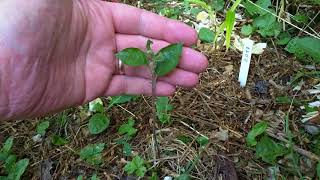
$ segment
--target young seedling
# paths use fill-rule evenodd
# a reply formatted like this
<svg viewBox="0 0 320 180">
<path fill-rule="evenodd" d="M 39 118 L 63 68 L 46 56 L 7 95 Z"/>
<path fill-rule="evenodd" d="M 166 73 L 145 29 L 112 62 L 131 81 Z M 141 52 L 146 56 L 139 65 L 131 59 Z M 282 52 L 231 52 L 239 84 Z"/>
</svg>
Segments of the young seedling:
<svg viewBox="0 0 320 180">
<path fill-rule="evenodd" d="M 174 70 L 178 64 L 182 53 L 183 45 L 179 43 L 169 45 L 163 48 L 157 53 L 156 53 L 151 49 L 152 41 L 148 40 L 146 46 L 147 51 L 145 52 L 137 48 L 128 48 L 123 50 L 116 55 L 118 59 L 120 59 L 125 65 L 136 67 L 141 66 L 145 66 L 149 68 L 152 74 L 152 88 L 153 110 L 153 116 L 154 114 L 153 120 L 154 124 L 153 125 L 153 136 L 155 143 L 155 151 L 158 152 L 158 150 L 155 132 L 155 120 L 157 119 L 155 102 L 156 100 L 156 84 L 158 77 L 165 76 Z M 159 156 L 156 152 L 155 157 Z"/>
</svg>

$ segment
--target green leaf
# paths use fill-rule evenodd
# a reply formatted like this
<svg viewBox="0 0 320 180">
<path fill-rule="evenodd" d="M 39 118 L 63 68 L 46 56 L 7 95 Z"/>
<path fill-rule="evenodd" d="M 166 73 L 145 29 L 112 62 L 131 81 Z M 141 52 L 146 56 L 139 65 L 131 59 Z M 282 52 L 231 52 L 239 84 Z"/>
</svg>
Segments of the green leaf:
<svg viewBox="0 0 320 180">
<path fill-rule="evenodd" d="M 271 4 L 271 0 L 259 0 L 255 3 L 257 6 L 254 5 L 253 3 L 251 3 L 251 1 L 248 1 L 249 0 L 245 1 L 244 5 L 248 13 L 249 13 L 249 15 L 254 16 L 254 15 L 263 15 L 266 14 L 267 12 L 263 10 L 263 9 L 268 9 L 268 7 L 269 7 L 273 4 Z M 262 9 L 259 8 L 260 6 Z M 259 6 L 258 8 L 257 6 Z"/>
<path fill-rule="evenodd" d="M 224 9 L 225 2 L 223 1 L 225 0 L 212 0 L 210 4 L 213 10 L 214 9 L 216 11 L 220 11 Z"/>
<path fill-rule="evenodd" d="M 29 164 L 29 159 L 21 159 L 23 160 L 19 160 L 16 164 L 14 169 L 9 173 L 9 177 L 11 177 L 8 179 L 20 180 L 21 177 L 24 173 L 26 169 Z"/>
<path fill-rule="evenodd" d="M 97 144 L 90 144 L 85 147 L 84 148 L 80 150 L 80 158 L 88 163 L 92 165 L 98 165 L 102 163 L 102 157 L 101 153 L 104 149 L 105 148 L 105 144 L 104 143 L 101 143 Z"/>
<path fill-rule="evenodd" d="M 285 45 L 289 43 L 291 39 L 291 35 L 287 32 L 284 32 L 280 34 L 277 41 L 276 42 L 277 45 Z"/>
<path fill-rule="evenodd" d="M 266 130 L 268 126 L 267 122 L 259 122 L 261 123 L 257 123 L 251 130 L 248 134 L 246 140 L 249 146 L 255 146 L 257 144 L 256 137 L 264 133 Z"/>
<path fill-rule="evenodd" d="M 245 36 L 250 36 L 253 32 L 253 27 L 249 24 L 250 25 L 246 25 L 242 26 L 241 30 L 241 34 Z"/>
<path fill-rule="evenodd" d="M 169 98 L 167 97 L 158 97 L 156 103 L 156 110 L 157 116 L 161 124 L 164 124 L 169 123 L 171 118 L 169 113 L 172 111 L 173 107 L 173 106 L 169 104 Z"/>
<path fill-rule="evenodd" d="M 5 168 L 6 172 L 10 173 L 11 172 L 13 171 L 11 170 L 15 168 L 17 158 L 16 155 L 9 155 L 5 162 Z"/>
<path fill-rule="evenodd" d="M 42 136 L 44 136 L 46 132 L 46 131 L 49 127 L 50 124 L 49 121 L 45 121 L 41 122 L 41 123 L 37 125 L 36 129 L 37 133 L 41 135 Z"/>
<path fill-rule="evenodd" d="M 260 16 L 254 19 L 253 23 L 253 27 L 258 28 L 265 29 L 269 29 L 269 28 L 272 24 L 276 22 L 276 17 L 269 13 L 267 14 L 266 14 L 262 16 Z"/>
<path fill-rule="evenodd" d="M 277 22 L 276 22 L 272 24 L 268 27 L 264 28 L 261 28 L 257 31 L 260 35 L 261 34 L 262 37 L 276 37 L 281 33 L 282 29 L 281 23 Z"/>
<path fill-rule="evenodd" d="M 212 31 L 208 28 L 203 27 L 203 29 L 202 27 L 199 31 L 199 39 L 203 42 L 209 43 L 213 42 L 214 38 L 215 35 L 213 31 Z"/>
<path fill-rule="evenodd" d="M 300 23 L 306 23 L 304 24 L 308 23 L 309 18 L 308 20 L 308 18 L 309 17 L 304 14 L 302 14 L 298 12 L 298 13 L 294 15 L 292 19 Z"/>
<path fill-rule="evenodd" d="M 90 102 L 89 103 L 89 111 L 94 112 L 96 112 L 103 113 L 104 111 L 103 101 L 99 98 L 98 98 Z"/>
<path fill-rule="evenodd" d="M 302 59 L 306 56 L 305 52 L 301 49 L 297 43 L 299 38 L 295 38 L 290 41 L 289 42 L 286 47 L 285 50 L 289 52 L 290 53 L 296 54 L 295 55 L 298 59 Z"/>
<path fill-rule="evenodd" d="M 291 104 L 295 106 L 301 106 L 302 104 L 302 102 L 296 99 L 290 98 L 292 97 L 284 96 L 278 96 L 280 97 L 276 97 L 275 103 L 278 104 L 282 104 L 291 105 Z"/>
<path fill-rule="evenodd" d="M 90 134 L 98 134 L 102 132 L 108 128 L 110 123 L 110 119 L 106 115 L 99 113 L 97 114 L 95 114 L 90 118 L 88 126 Z"/>
<path fill-rule="evenodd" d="M 13 137 L 9 137 L 8 140 L 7 138 L 1 150 L 1 152 L 6 153 L 10 153 L 11 149 L 13 145 Z"/>
<path fill-rule="evenodd" d="M 131 174 L 135 173 L 135 175 L 140 177 L 144 177 L 144 176 L 147 171 L 147 170 L 144 164 L 144 160 L 139 156 L 135 156 L 132 161 L 127 163 L 127 164 L 124 168 L 124 170 L 129 174 Z"/>
<path fill-rule="evenodd" d="M 317 173 L 317 176 L 320 180 L 320 162 L 318 162 L 317 165 L 316 169 Z"/>
<path fill-rule="evenodd" d="M 140 66 L 147 65 L 148 63 L 147 58 L 145 52 L 144 52 L 137 48 L 127 48 L 116 54 L 116 57 L 121 60 L 124 64 L 131 66 Z"/>
<path fill-rule="evenodd" d="M 57 135 L 55 135 L 53 136 L 51 141 L 53 145 L 60 146 L 67 144 L 69 142 L 67 140 Z"/>
<path fill-rule="evenodd" d="M 98 174 L 95 174 L 89 179 L 94 180 L 100 180 L 100 178 L 96 175 Z"/>
<path fill-rule="evenodd" d="M 133 127 L 135 123 L 136 122 L 132 119 L 134 118 L 130 118 L 126 124 L 121 125 L 118 131 L 121 135 L 123 134 L 127 134 L 128 136 L 132 136 L 136 134 L 137 131 L 138 130 Z"/>
<path fill-rule="evenodd" d="M 191 180 L 191 178 L 189 174 L 182 174 L 180 175 L 175 179 L 180 180 Z"/>
<path fill-rule="evenodd" d="M 201 147 L 202 147 L 206 146 L 209 142 L 209 138 L 205 136 L 199 136 L 196 140 Z"/>
<path fill-rule="evenodd" d="M 122 96 L 117 96 L 111 97 L 110 106 L 109 104 L 108 109 L 114 106 L 115 105 L 127 103 L 131 101 L 133 101 L 137 99 L 138 97 L 139 96 L 129 95 L 120 95 Z"/>
<path fill-rule="evenodd" d="M 234 27 L 235 19 L 235 11 L 229 10 L 228 12 L 227 10 L 226 19 L 226 48 L 229 49 L 231 41 L 231 35 Z"/>
<path fill-rule="evenodd" d="M 83 175 L 79 175 L 76 180 L 83 180 L 84 179 Z"/>
<path fill-rule="evenodd" d="M 184 135 L 181 135 L 176 138 L 186 144 L 188 144 L 192 142 L 192 138 Z"/>
<path fill-rule="evenodd" d="M 132 154 L 132 148 L 130 144 L 126 142 L 124 142 L 123 145 L 123 154 L 126 156 L 131 156 Z"/>
<path fill-rule="evenodd" d="M 274 164 L 277 158 L 286 154 L 287 152 L 286 148 L 283 146 L 275 142 L 270 138 L 267 136 L 263 136 L 257 144 L 256 147 L 256 155 L 258 158 L 262 158 L 262 160 L 268 163 L 273 164 Z"/>
<path fill-rule="evenodd" d="M 316 63 L 320 63 L 320 40 L 315 38 L 309 37 L 306 37 L 298 39 L 296 43 L 297 43 L 298 48 L 302 50 L 304 53 L 313 58 L 314 62 Z"/>
<path fill-rule="evenodd" d="M 178 64 L 182 53 L 183 45 L 179 43 L 177 44 L 172 44 L 168 46 L 163 48 L 156 54 L 154 59 L 155 59 L 156 66 L 155 68 L 155 72 L 160 78 L 160 76 L 164 76 L 171 72 L 171 71 L 175 69 Z"/>
</svg>

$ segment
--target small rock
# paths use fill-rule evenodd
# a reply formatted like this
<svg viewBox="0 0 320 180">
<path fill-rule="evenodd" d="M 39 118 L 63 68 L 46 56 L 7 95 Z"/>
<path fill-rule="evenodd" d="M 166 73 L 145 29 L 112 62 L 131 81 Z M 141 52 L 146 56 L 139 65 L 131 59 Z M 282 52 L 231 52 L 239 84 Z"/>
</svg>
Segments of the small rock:
<svg viewBox="0 0 320 180">
<path fill-rule="evenodd" d="M 305 130 L 310 134 L 312 135 L 316 135 L 319 134 L 320 130 L 319 127 L 318 127 L 314 125 L 304 125 Z"/>
<path fill-rule="evenodd" d="M 41 143 L 43 139 L 41 135 L 39 134 L 38 134 L 32 137 L 32 139 L 33 141 L 39 143 L 40 141 Z"/>
<path fill-rule="evenodd" d="M 256 85 L 255 83 L 254 92 L 255 92 L 259 94 L 267 94 L 268 92 L 268 87 L 269 83 L 266 81 L 257 81 Z"/>
</svg>

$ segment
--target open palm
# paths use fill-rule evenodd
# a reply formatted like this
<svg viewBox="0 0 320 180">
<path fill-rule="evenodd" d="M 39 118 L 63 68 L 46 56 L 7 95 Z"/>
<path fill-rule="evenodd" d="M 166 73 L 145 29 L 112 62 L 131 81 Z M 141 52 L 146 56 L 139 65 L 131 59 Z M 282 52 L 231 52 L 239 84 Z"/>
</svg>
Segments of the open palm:
<svg viewBox="0 0 320 180">
<path fill-rule="evenodd" d="M 2 0 L 0 4 L 0 59 L 0 119 L 12 119 L 38 116 L 58 111 L 70 107 L 82 104 L 100 96 L 105 96 L 125 94 L 151 94 L 150 72 L 143 67 L 136 68 L 125 67 L 123 75 L 116 73 L 116 64 L 115 53 L 125 48 L 134 47 L 144 49 L 148 38 L 154 42 L 153 47 L 156 51 L 170 43 L 181 42 L 185 44 L 181 61 L 177 69 L 166 77 L 161 78 L 157 85 L 157 95 L 171 95 L 175 90 L 175 86 L 194 87 L 198 81 L 198 73 L 202 72 L 207 66 L 207 61 L 205 57 L 187 46 L 196 43 L 197 39 L 196 32 L 186 25 L 127 5 L 96 0 L 75 0 L 71 1 L 41 0 L 22 1 L 18 0 Z"/>
</svg>

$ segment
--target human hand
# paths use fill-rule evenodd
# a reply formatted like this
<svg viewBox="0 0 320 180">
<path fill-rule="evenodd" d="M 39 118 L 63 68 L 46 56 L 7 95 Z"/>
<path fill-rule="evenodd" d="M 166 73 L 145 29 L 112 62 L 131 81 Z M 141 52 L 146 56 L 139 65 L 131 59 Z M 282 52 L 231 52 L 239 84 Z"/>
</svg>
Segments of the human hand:
<svg viewBox="0 0 320 180">
<path fill-rule="evenodd" d="M 122 4 L 92 0 L 75 0 L 71 1 L 39 0 L 22 1 L 18 0 L 3 0 L 0 4 L 0 59 L 0 120 L 33 117 L 55 112 L 71 107 L 83 104 L 101 96 L 111 96 L 123 94 L 151 94 L 151 87 L 150 72 L 145 67 L 124 67 L 125 74 L 121 75 L 116 72 L 116 62 L 115 53 L 129 47 L 135 47 L 144 49 L 148 38 L 154 42 L 153 49 L 157 51 L 170 43 L 183 42 L 185 46 L 181 60 L 177 69 L 165 77 L 158 79 L 156 93 L 160 96 L 167 96 L 173 94 L 176 86 L 189 87 L 195 86 L 198 81 L 198 74 L 206 69 L 207 63 L 205 56 L 188 47 L 197 42 L 197 34 L 193 29 L 182 23 L 159 16 L 146 11 Z"/>
</svg>

